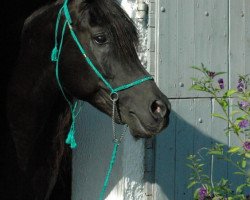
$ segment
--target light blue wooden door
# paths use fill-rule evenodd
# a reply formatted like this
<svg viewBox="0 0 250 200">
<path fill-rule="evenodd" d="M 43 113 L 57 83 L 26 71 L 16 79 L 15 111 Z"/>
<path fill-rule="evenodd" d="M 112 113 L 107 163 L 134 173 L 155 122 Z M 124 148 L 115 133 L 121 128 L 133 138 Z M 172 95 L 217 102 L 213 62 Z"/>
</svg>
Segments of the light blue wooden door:
<svg viewBox="0 0 250 200">
<path fill-rule="evenodd" d="M 194 77 L 199 76 L 189 67 L 195 65 L 200 66 L 202 62 L 207 67 L 213 71 L 223 71 L 228 73 L 224 76 L 227 88 L 234 87 L 237 83 L 237 74 L 243 74 L 250 73 L 250 0 L 159 0 L 155 2 L 155 16 L 156 43 L 155 48 L 157 69 L 155 73 L 160 87 L 171 99 L 172 109 L 170 124 L 169 128 L 156 138 L 155 145 L 155 154 L 154 179 L 152 199 L 159 200 L 193 200 L 193 191 L 187 190 L 188 178 L 190 174 L 190 170 L 185 166 L 187 162 L 186 157 L 190 154 L 199 152 L 202 156 L 203 147 L 208 147 L 217 142 L 221 142 L 228 145 L 233 145 L 235 141 L 233 136 L 227 138 L 223 133 L 223 129 L 227 126 L 223 122 L 210 116 L 212 112 L 220 112 L 219 108 L 210 97 L 190 91 L 189 88 L 192 84 L 190 77 Z M 206 168 L 209 174 L 213 168 L 213 180 L 223 177 L 233 178 L 235 185 L 238 180 L 230 175 L 233 169 L 222 162 L 214 159 L 214 165 L 211 169 L 211 157 L 203 156 L 208 165 Z"/>
</svg>

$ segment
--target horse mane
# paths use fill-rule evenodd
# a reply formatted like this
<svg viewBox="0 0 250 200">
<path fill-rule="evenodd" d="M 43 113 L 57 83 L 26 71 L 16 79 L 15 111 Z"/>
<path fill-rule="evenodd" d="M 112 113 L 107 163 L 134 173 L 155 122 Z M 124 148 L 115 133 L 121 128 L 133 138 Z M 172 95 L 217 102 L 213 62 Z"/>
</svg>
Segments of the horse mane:
<svg viewBox="0 0 250 200">
<path fill-rule="evenodd" d="M 108 32 L 113 40 L 114 54 L 115 52 L 120 59 L 130 62 L 131 60 L 134 61 L 137 59 L 136 49 L 138 45 L 138 33 L 134 23 L 124 10 L 119 5 L 116 0 L 86 0 L 80 2 L 79 10 L 78 11 L 80 14 L 80 22 L 86 21 L 86 11 L 88 11 L 89 17 L 89 24 L 92 26 L 98 26 L 105 27 Z"/>
<path fill-rule="evenodd" d="M 81 15 L 77 16 L 78 21 L 72 23 L 80 23 L 79 26 L 88 19 L 91 26 L 100 26 L 105 28 L 110 36 L 113 40 L 113 45 L 114 51 L 120 59 L 126 62 L 136 62 L 137 56 L 136 49 L 138 45 L 138 33 L 133 21 L 131 19 L 127 14 L 120 6 L 116 0 L 70 0 L 69 4 L 73 1 L 79 2 L 77 12 Z M 51 4 L 44 6 L 36 11 L 29 17 L 25 21 L 24 28 L 29 27 L 30 23 L 34 23 L 34 19 L 35 19 L 40 15 L 44 15 L 45 12 L 55 15 L 55 13 L 52 14 L 50 11 L 54 6 L 58 6 L 63 3 L 63 0 L 58 0 Z"/>
</svg>

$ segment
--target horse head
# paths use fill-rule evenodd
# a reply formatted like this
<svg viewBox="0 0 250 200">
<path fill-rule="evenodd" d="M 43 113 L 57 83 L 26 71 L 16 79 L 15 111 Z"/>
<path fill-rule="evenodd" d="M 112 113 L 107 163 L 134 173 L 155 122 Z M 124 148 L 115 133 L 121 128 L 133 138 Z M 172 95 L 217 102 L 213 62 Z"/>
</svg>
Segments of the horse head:
<svg viewBox="0 0 250 200">
<path fill-rule="evenodd" d="M 138 43 L 138 37 L 136 28 L 132 21 L 117 3 L 112 0 L 80 0 L 69 2 L 68 7 L 72 22 L 71 27 L 77 37 L 80 44 L 86 51 L 86 55 L 108 83 L 114 88 L 133 82 L 144 77 L 150 76 L 141 63 L 136 52 L 136 48 Z M 132 134 L 136 137 L 151 137 L 167 126 L 170 110 L 170 104 L 167 98 L 159 89 L 153 80 L 148 80 L 136 86 L 117 92 L 119 96 L 118 105 L 118 110 L 119 116 L 116 116 L 116 122 L 128 124 Z M 63 47 L 61 55 L 60 72 L 61 79 L 63 86 L 69 95 L 88 102 L 103 112 L 111 116 L 112 114 L 112 102 L 110 98 L 111 91 L 100 77 L 90 68 L 89 64 L 78 49 L 75 41 L 70 36 L 68 32 L 69 36 Z"/>
</svg>

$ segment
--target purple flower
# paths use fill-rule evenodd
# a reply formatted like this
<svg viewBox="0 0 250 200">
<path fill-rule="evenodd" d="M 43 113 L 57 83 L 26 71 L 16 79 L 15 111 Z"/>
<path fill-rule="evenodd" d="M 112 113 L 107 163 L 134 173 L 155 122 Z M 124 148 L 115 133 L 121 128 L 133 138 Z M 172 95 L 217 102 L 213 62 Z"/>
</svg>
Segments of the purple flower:
<svg viewBox="0 0 250 200">
<path fill-rule="evenodd" d="M 239 81 L 237 88 L 239 92 L 243 92 L 244 88 L 244 83 L 240 82 Z"/>
<path fill-rule="evenodd" d="M 220 89 L 224 89 L 224 81 L 221 77 L 219 80 L 218 78 L 218 81 Z"/>
<path fill-rule="evenodd" d="M 209 77 L 213 79 L 215 77 L 216 73 L 211 71 L 208 71 L 206 72 Z"/>
<path fill-rule="evenodd" d="M 250 141 L 245 141 L 243 145 L 243 146 L 246 151 L 250 151 Z"/>
<path fill-rule="evenodd" d="M 247 86 L 246 81 L 240 78 L 238 81 L 238 83 L 237 88 L 239 92 L 243 92 L 245 88 L 246 90 L 247 88 Z"/>
<path fill-rule="evenodd" d="M 239 107 L 244 110 L 246 110 L 249 106 L 250 108 L 250 103 L 245 101 L 243 101 L 239 103 Z"/>
<path fill-rule="evenodd" d="M 199 193 L 199 200 L 204 200 L 207 195 L 207 189 L 203 187 L 202 186 L 199 190 L 198 195 Z"/>
<path fill-rule="evenodd" d="M 247 128 L 249 125 L 249 121 L 245 119 L 243 120 L 241 120 L 238 125 L 239 125 L 240 128 Z"/>
</svg>

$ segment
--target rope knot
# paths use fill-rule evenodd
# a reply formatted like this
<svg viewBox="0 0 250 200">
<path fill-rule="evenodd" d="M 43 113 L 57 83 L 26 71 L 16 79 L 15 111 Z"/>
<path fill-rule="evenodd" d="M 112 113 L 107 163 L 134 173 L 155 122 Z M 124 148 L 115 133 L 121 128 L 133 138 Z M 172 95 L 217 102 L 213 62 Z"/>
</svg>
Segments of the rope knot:
<svg viewBox="0 0 250 200">
<path fill-rule="evenodd" d="M 55 46 L 52 51 L 51 54 L 51 61 L 55 61 L 54 62 L 58 61 L 58 48 Z"/>
</svg>

